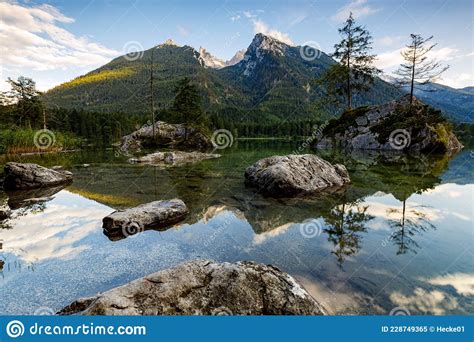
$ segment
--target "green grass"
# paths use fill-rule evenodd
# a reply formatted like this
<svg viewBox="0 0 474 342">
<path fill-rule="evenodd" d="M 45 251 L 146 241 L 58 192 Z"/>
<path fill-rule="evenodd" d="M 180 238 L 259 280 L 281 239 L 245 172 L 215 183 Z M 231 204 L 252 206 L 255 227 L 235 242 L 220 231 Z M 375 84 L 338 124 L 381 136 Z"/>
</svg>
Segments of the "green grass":
<svg viewBox="0 0 474 342">
<path fill-rule="evenodd" d="M 81 140 L 71 134 L 54 131 L 44 132 L 29 128 L 8 127 L 10 128 L 0 128 L 0 154 L 7 154 L 31 153 L 46 152 L 57 152 L 76 148 L 81 145 Z"/>
</svg>

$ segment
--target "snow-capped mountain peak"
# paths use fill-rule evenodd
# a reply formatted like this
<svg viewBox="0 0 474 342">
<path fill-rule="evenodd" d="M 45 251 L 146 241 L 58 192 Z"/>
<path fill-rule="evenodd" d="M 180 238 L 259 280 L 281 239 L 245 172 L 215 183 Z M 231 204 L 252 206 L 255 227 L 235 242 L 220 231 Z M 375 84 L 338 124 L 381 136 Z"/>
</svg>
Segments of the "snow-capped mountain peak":
<svg viewBox="0 0 474 342">
<path fill-rule="evenodd" d="M 160 46 L 180 46 L 172 39 L 170 38 L 166 40 L 166 41 L 159 45 Z"/>
<path fill-rule="evenodd" d="M 259 63 L 260 63 L 264 60 L 265 56 L 271 55 L 278 56 L 282 56 L 286 54 L 289 48 L 288 45 L 272 37 L 267 36 L 261 33 L 257 33 L 252 42 L 246 52 L 243 59 L 243 74 L 246 76 L 250 76 L 253 72 Z"/>
<path fill-rule="evenodd" d="M 244 57 L 247 50 L 248 49 L 242 49 L 238 51 L 237 51 L 233 57 L 229 60 L 225 62 L 226 66 L 229 66 L 234 65 L 240 62 Z"/>
<path fill-rule="evenodd" d="M 255 34 L 255 36 L 247 51 L 246 55 L 253 54 L 258 58 L 263 54 L 270 52 L 276 55 L 280 56 L 284 55 L 288 48 L 288 45 L 272 37 L 265 35 L 261 33 Z"/>
<path fill-rule="evenodd" d="M 210 53 L 204 48 L 200 46 L 199 51 L 199 59 L 201 63 L 204 67 L 207 67 L 217 69 L 223 68 L 226 65 L 224 61 L 214 56 Z"/>
</svg>

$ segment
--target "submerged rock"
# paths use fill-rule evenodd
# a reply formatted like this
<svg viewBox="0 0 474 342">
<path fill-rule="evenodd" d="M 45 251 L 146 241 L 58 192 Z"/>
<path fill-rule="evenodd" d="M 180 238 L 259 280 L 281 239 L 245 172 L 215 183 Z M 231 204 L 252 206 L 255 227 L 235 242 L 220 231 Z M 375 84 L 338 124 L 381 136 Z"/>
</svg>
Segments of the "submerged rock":
<svg viewBox="0 0 474 342">
<path fill-rule="evenodd" d="M 246 169 L 245 176 L 247 184 L 256 187 L 265 194 L 277 197 L 286 197 L 290 196 L 314 194 L 323 190 L 334 190 L 339 188 L 350 182 L 349 174 L 345 167 L 340 164 L 332 165 L 325 160 L 315 155 L 307 154 L 301 155 L 274 156 L 262 159 Z"/>
<path fill-rule="evenodd" d="M 205 149 L 213 147 L 211 140 L 204 134 L 200 130 L 180 124 L 171 124 L 161 121 L 155 122 L 155 136 L 153 136 L 153 125 L 146 125 L 130 134 L 121 138 L 120 151 L 126 153 L 137 148 L 142 145 L 150 144 L 151 145 L 180 147 L 187 147 L 195 149 Z"/>
<path fill-rule="evenodd" d="M 413 105 L 409 104 L 409 97 L 405 96 L 399 100 L 380 105 L 363 107 L 344 112 L 340 118 L 331 120 L 325 128 L 317 142 L 316 147 L 321 149 L 334 147 L 349 150 L 371 150 L 433 152 L 450 153 L 459 151 L 463 147 L 452 131 L 449 124 L 439 111 L 415 99 Z"/>
<path fill-rule="evenodd" d="M 324 308 L 318 303 L 289 275 L 272 266 L 259 264 L 254 262 L 220 263 L 203 260 L 198 260 L 185 263 L 179 266 L 161 271 L 92 297 L 80 299 L 62 309 L 58 314 L 67 315 L 73 314 L 92 315 L 322 315 L 326 314 Z"/>
<path fill-rule="evenodd" d="M 221 157 L 221 155 L 208 153 L 196 152 L 172 151 L 174 152 L 158 152 L 146 155 L 142 157 L 136 158 L 130 158 L 128 162 L 134 163 L 169 164 L 173 165 L 185 163 L 192 163 L 197 162 L 208 159 L 213 159 Z"/>
<path fill-rule="evenodd" d="M 118 210 L 103 218 L 103 228 L 109 236 L 115 233 L 126 236 L 138 233 L 147 229 L 165 227 L 173 225 L 183 220 L 189 212 L 184 202 L 178 199 L 156 201 L 140 205 L 136 207 L 123 210 Z"/>
<path fill-rule="evenodd" d="M 73 179 L 72 177 L 72 173 L 67 171 L 50 169 L 36 164 L 28 163 L 20 163 L 10 162 L 5 165 L 4 171 L 5 177 L 3 185 L 5 190 L 21 190 L 52 186 L 62 184 L 71 183 Z"/>
</svg>

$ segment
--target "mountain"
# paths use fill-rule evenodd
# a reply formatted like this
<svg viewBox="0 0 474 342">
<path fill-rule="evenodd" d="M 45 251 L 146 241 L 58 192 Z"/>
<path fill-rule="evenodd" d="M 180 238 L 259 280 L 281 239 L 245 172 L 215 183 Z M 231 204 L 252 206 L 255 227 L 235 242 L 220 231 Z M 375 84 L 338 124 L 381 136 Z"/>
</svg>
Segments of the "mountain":
<svg viewBox="0 0 474 342">
<path fill-rule="evenodd" d="M 149 112 L 149 83 L 152 49 L 154 61 L 154 96 L 156 104 L 169 105 L 173 100 L 175 86 L 180 79 L 186 76 L 191 77 L 200 88 L 205 110 L 225 119 L 269 123 L 284 120 L 315 119 L 325 119 L 333 116 L 336 112 L 329 110 L 322 112 L 315 104 L 324 94 L 324 89 L 315 87 L 315 80 L 335 61 L 322 51 L 313 50 L 313 59 L 304 55 L 304 49 L 309 47 L 291 46 L 262 34 L 257 34 L 245 52 L 240 51 L 228 63 L 218 59 L 202 48 L 198 51 L 189 46 L 179 46 L 171 41 L 138 53 L 121 56 L 101 67 L 75 79 L 55 87 L 44 95 L 44 101 L 49 106 L 83 109 L 92 111 L 111 112 L 118 111 L 137 114 Z M 382 103 L 397 97 L 401 94 L 394 86 L 378 78 L 370 92 L 354 97 L 354 105 L 375 104 Z"/>
<path fill-rule="evenodd" d="M 470 123 L 474 123 L 474 87 L 468 87 L 460 89 L 456 89 L 448 86 L 435 83 L 429 83 L 419 87 L 414 92 L 415 96 L 427 103 L 443 111 L 451 121 L 462 123 L 463 122 Z"/>
<path fill-rule="evenodd" d="M 229 61 L 224 61 L 214 56 L 210 53 L 204 48 L 200 46 L 199 53 L 200 57 L 199 58 L 202 62 L 205 67 L 213 68 L 218 69 L 236 64 L 242 60 L 244 56 L 246 50 L 239 50 Z"/>
<path fill-rule="evenodd" d="M 474 86 L 458 89 L 436 83 L 428 83 L 424 85 L 417 84 L 414 90 L 414 95 L 426 103 L 443 111 L 446 117 L 451 121 L 457 123 L 474 123 Z M 396 79 L 388 75 L 383 75 L 382 78 L 387 82 L 394 84 L 396 83 Z M 409 93 L 409 86 L 405 86 L 404 91 Z"/>
</svg>

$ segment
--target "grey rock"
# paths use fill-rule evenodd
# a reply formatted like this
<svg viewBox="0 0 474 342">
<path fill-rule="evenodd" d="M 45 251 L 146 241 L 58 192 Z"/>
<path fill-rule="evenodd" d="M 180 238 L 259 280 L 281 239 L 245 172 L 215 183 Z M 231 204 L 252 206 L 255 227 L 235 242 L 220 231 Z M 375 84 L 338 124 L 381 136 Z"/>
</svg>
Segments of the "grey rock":
<svg viewBox="0 0 474 342">
<path fill-rule="evenodd" d="M 36 164 L 28 163 L 23 164 L 19 163 L 11 162 L 6 164 L 4 169 L 5 177 L 3 186 L 5 190 L 21 190 L 52 186 L 68 183 L 71 183 L 73 179 L 71 172 L 60 170 L 49 169 Z"/>
<path fill-rule="evenodd" d="M 358 126 L 366 126 L 368 122 L 367 116 L 363 115 L 361 116 L 357 118 L 356 117 L 356 122 Z"/>
<path fill-rule="evenodd" d="M 67 315 L 73 314 L 90 315 L 322 315 L 326 314 L 325 309 L 318 303 L 289 275 L 272 266 L 259 264 L 254 262 L 220 263 L 204 260 L 197 260 L 188 262 L 176 267 L 161 271 L 92 297 L 80 299 L 60 310 L 58 314 Z"/>
<path fill-rule="evenodd" d="M 174 151 L 172 152 L 158 152 L 146 155 L 142 157 L 136 158 L 130 158 L 128 161 L 132 163 L 139 163 L 162 164 L 170 164 L 172 165 L 188 163 L 193 163 L 208 159 L 214 159 L 222 156 L 219 154 L 213 154 L 209 153 L 195 152 Z"/>
<path fill-rule="evenodd" d="M 370 132 L 368 132 L 361 134 L 357 135 L 351 140 L 352 148 L 357 149 L 379 149 L 380 145 L 376 138 L 376 135 Z"/>
<path fill-rule="evenodd" d="M 125 154 L 142 146 L 144 141 L 153 141 L 153 144 L 165 146 L 182 147 L 189 147 L 195 149 L 203 149 L 212 148 L 212 141 L 198 129 L 187 127 L 182 124 L 169 124 L 165 122 L 159 121 L 155 123 L 155 136 L 153 136 L 153 125 L 146 125 L 129 135 L 122 137 L 120 147 L 120 151 Z"/>
<path fill-rule="evenodd" d="M 355 124 L 346 127 L 345 123 L 340 121 L 340 127 L 345 129 L 344 133 L 337 132 L 332 135 L 321 135 L 315 145 L 318 149 L 323 149 L 336 147 L 348 150 L 371 150 L 400 151 L 404 150 L 417 151 L 424 151 L 428 152 L 433 151 L 453 153 L 457 152 L 463 147 L 452 131 L 448 130 L 442 137 L 438 136 L 436 129 L 429 124 L 422 121 L 420 122 L 426 126 L 422 129 L 413 130 L 411 126 L 407 124 L 402 133 L 393 130 L 394 137 L 398 136 L 403 138 L 402 135 L 407 137 L 406 144 L 397 144 L 390 141 L 390 137 L 381 142 L 378 133 L 386 122 L 390 125 L 392 124 L 388 118 L 399 110 L 405 110 L 409 113 L 408 106 L 410 106 L 409 97 L 404 97 L 399 100 L 380 105 L 367 107 L 367 110 L 363 110 L 355 111 L 354 113 L 360 112 L 359 116 L 355 118 Z M 425 105 L 419 101 L 415 99 L 414 106 L 421 113 L 418 113 L 419 120 L 423 120 L 423 111 L 426 110 Z"/>
<path fill-rule="evenodd" d="M 333 165 L 318 156 L 310 154 L 298 155 L 276 156 L 262 159 L 253 165 L 247 168 L 245 172 L 245 177 L 248 184 L 256 187 L 265 194 L 277 197 L 289 197 L 299 195 L 306 195 L 315 193 L 325 190 L 332 190 L 337 189 L 350 182 L 349 175 L 346 169 L 343 165 Z"/>
<path fill-rule="evenodd" d="M 136 207 L 123 210 L 118 210 L 103 218 L 103 228 L 107 233 L 112 234 L 116 231 L 123 232 L 129 235 L 135 234 L 149 228 L 157 228 L 171 226 L 183 220 L 187 215 L 189 211 L 184 202 L 178 199 L 156 201 L 140 205 Z"/>
</svg>

